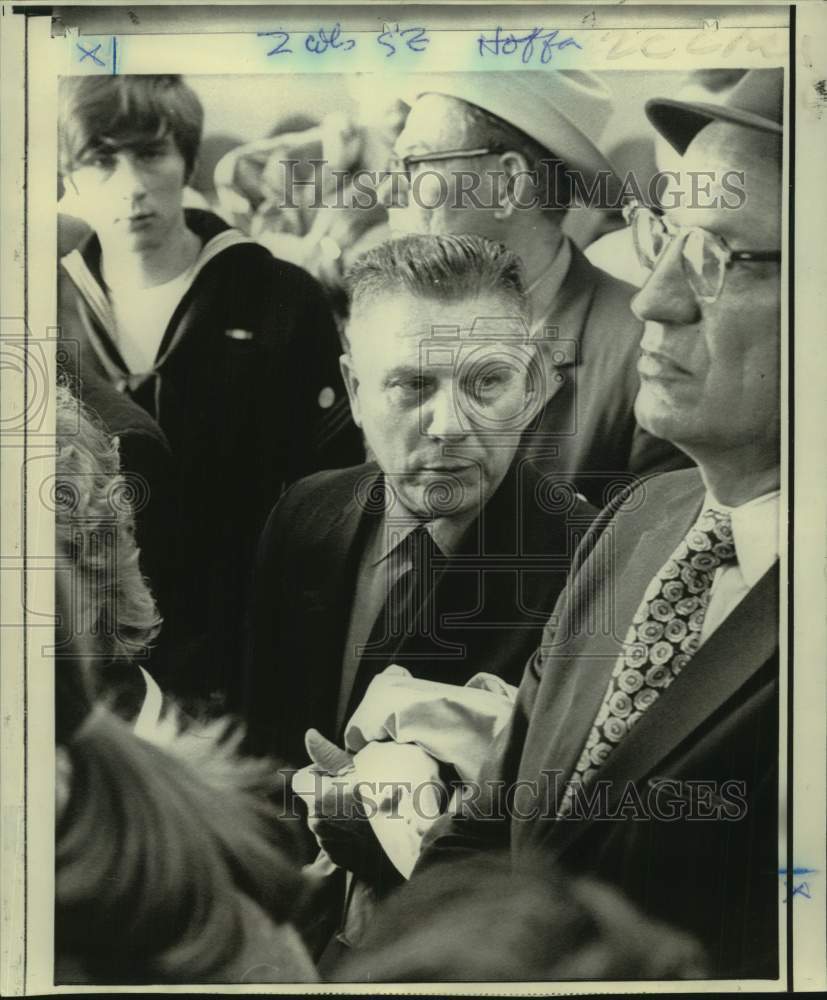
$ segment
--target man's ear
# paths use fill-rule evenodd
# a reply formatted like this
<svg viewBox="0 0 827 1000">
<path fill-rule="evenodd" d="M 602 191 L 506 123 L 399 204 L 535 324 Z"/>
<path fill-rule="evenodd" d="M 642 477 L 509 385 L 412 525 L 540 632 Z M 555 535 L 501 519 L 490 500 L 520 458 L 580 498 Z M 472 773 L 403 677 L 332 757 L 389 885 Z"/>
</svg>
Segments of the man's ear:
<svg viewBox="0 0 827 1000">
<path fill-rule="evenodd" d="M 499 182 L 499 188 L 496 194 L 498 207 L 494 213 L 495 217 L 502 220 L 509 218 L 520 208 L 530 208 L 536 195 L 536 183 L 528 167 L 528 161 L 522 153 L 515 151 L 508 151 L 500 155 L 499 162 L 503 175 Z"/>
<path fill-rule="evenodd" d="M 357 427 L 362 427 L 360 407 L 358 396 L 358 390 L 359 382 L 354 367 L 352 357 L 348 352 L 339 357 L 340 367 L 344 383 L 348 394 L 350 406 L 354 422 Z"/>
</svg>

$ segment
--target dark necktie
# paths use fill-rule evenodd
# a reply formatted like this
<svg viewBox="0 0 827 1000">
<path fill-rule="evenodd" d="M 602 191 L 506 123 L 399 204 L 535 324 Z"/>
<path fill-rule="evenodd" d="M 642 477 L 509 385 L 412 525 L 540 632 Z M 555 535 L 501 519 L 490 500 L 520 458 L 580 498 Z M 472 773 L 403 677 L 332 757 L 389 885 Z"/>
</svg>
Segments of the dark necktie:
<svg viewBox="0 0 827 1000">
<path fill-rule="evenodd" d="M 570 780 L 588 786 L 613 750 L 685 667 L 699 647 L 701 631 L 710 599 L 713 580 L 718 567 L 736 559 L 730 516 L 709 508 L 699 518 L 649 585 L 628 630 L 601 705 Z M 569 788 L 558 813 L 565 815 L 570 810 L 572 794 Z"/>
<path fill-rule="evenodd" d="M 360 702 L 372 678 L 393 662 L 394 655 L 402 643 L 406 642 L 406 656 L 415 658 L 418 638 L 427 640 L 432 616 L 428 610 L 431 606 L 429 599 L 439 569 L 434 561 L 442 555 L 423 522 L 406 535 L 392 551 L 378 571 L 387 573 L 388 591 L 386 599 L 376 618 L 367 642 L 360 655 L 360 664 L 349 702 L 348 717 Z M 425 642 L 422 650 L 433 648 Z"/>
</svg>

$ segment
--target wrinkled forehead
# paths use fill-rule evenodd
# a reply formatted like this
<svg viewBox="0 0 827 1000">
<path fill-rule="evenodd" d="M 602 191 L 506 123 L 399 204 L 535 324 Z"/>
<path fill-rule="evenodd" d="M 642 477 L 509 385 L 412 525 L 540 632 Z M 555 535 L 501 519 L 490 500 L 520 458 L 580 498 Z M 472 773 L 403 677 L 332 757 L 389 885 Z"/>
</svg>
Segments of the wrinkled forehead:
<svg viewBox="0 0 827 1000">
<path fill-rule="evenodd" d="M 662 195 L 662 203 L 670 220 L 683 225 L 700 226 L 731 240 L 759 242 L 761 248 L 775 248 L 781 244 L 781 145 L 779 137 L 736 125 L 720 122 L 705 127 L 690 145 L 672 173 L 667 175 L 667 182 Z"/>
<path fill-rule="evenodd" d="M 348 326 L 348 337 L 352 353 L 412 356 L 424 352 L 429 355 L 434 351 L 484 348 L 505 349 L 524 349 L 532 345 L 528 316 L 515 300 L 508 295 L 495 293 L 447 302 L 399 291 L 375 295 L 355 303 Z"/>
<path fill-rule="evenodd" d="M 412 106 L 396 144 L 400 150 L 419 144 L 430 145 L 451 138 L 452 147 L 458 147 L 465 138 L 469 127 L 468 106 L 464 101 L 444 94 L 429 92 L 419 96 Z"/>
</svg>

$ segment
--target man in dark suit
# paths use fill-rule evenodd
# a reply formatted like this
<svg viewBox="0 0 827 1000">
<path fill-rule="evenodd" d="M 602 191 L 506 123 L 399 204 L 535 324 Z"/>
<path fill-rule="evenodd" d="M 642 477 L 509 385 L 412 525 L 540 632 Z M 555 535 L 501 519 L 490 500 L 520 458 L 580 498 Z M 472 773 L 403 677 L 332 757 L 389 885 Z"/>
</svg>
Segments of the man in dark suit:
<svg viewBox="0 0 827 1000">
<path fill-rule="evenodd" d="M 617 488 L 634 482 L 638 476 L 690 465 L 686 455 L 638 426 L 633 409 L 639 382 L 636 366 L 642 325 L 628 307 L 635 288 L 592 266 L 563 230 L 567 216 L 577 212 L 578 199 L 598 208 L 617 200 L 617 179 L 597 144 L 612 111 L 611 94 L 597 77 L 580 71 L 457 72 L 419 77 L 410 90 L 411 111 L 396 142 L 392 170 L 381 191 L 394 233 L 475 233 L 503 243 L 524 261 L 533 328 L 543 361 L 544 404 L 526 429 L 521 452 L 533 458 L 542 471 L 570 481 L 595 505 L 603 508 Z"/>
<path fill-rule="evenodd" d="M 649 914 L 695 934 L 705 946 L 713 977 L 774 977 L 778 971 L 778 562 L 780 454 L 779 412 L 782 71 L 750 71 L 722 106 L 659 101 L 646 105 L 652 122 L 682 156 L 682 178 L 672 188 L 674 208 L 661 217 L 639 207 L 629 214 L 641 260 L 653 273 L 632 304 L 645 326 L 636 412 L 642 426 L 681 445 L 699 467 L 652 478 L 601 514 L 577 554 L 572 584 L 558 603 L 539 649 L 527 665 L 513 719 L 487 761 L 478 795 L 454 819 L 441 820 L 420 865 L 445 861 L 473 850 L 509 844 L 517 857 L 539 847 L 575 874 L 592 874 L 616 885 Z M 689 186 L 700 170 L 712 180 L 700 197 Z M 736 208 L 727 187 L 738 170 L 743 181 Z M 512 791 L 495 797 L 496 779 Z"/>
<path fill-rule="evenodd" d="M 519 262 L 513 253 L 478 237 L 411 237 L 386 243 L 362 257 L 351 274 L 351 314 L 343 370 L 353 412 L 376 462 L 348 470 L 319 473 L 292 486 L 274 510 L 260 540 L 246 700 L 251 746 L 277 752 L 295 764 L 305 761 L 304 733 L 311 725 L 336 738 L 372 677 L 394 662 L 417 676 L 461 685 L 478 671 L 490 671 L 515 684 L 567 575 L 576 542 L 595 513 L 571 488 L 561 488 L 526 460 L 514 460 L 522 431 L 535 410 L 538 359 L 528 333 Z"/>
</svg>

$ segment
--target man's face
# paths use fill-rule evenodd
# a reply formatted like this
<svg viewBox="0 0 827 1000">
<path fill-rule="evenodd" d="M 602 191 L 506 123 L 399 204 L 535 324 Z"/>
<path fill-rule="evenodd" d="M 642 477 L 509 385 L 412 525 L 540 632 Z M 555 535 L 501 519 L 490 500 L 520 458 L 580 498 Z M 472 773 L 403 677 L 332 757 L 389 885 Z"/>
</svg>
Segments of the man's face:
<svg viewBox="0 0 827 1000">
<path fill-rule="evenodd" d="M 520 433 L 535 414 L 537 396 L 531 381 L 537 359 L 513 303 L 496 294 L 448 304 L 395 290 L 356 304 L 349 326 L 350 353 L 341 360 L 355 420 L 389 482 L 410 512 L 426 517 L 477 512 L 499 486 L 515 454 Z M 476 317 L 484 318 L 472 331 Z"/>
<path fill-rule="evenodd" d="M 696 297 L 686 278 L 681 257 L 682 239 L 677 236 L 665 251 L 646 284 L 631 302 L 634 313 L 645 322 L 640 365 L 641 386 L 635 405 L 636 418 L 645 429 L 680 446 L 699 461 L 711 453 L 722 455 L 743 448 L 763 448 L 768 456 L 777 455 L 779 428 L 779 365 L 780 283 L 778 263 L 733 262 L 726 271 L 724 285 L 717 300 L 707 304 Z M 708 189 L 697 199 L 703 206 L 718 198 L 719 207 L 688 207 L 686 192 L 680 206 L 665 213 L 669 222 L 703 228 L 724 238 L 731 250 L 778 251 L 781 238 L 780 181 L 766 137 L 741 127 L 715 123 L 704 128 L 688 149 L 679 166 L 685 179 L 691 171 L 715 172 Z M 721 207 L 721 197 L 732 204 L 733 196 L 719 184 L 725 172 L 744 171 L 745 203 L 738 208 Z M 680 191 L 673 189 L 666 193 L 665 204 L 674 204 Z"/>
<path fill-rule="evenodd" d="M 398 175 L 387 179 L 380 187 L 380 195 L 388 210 L 390 227 L 395 234 L 475 234 L 502 240 L 501 225 L 495 214 L 497 192 L 506 181 L 498 179 L 498 157 L 494 154 L 477 157 L 461 157 L 413 165 L 410 182 Z M 397 157 L 475 148 L 480 148 L 470 132 L 464 101 L 438 94 L 426 94 L 416 100 L 394 145 Z"/>
<path fill-rule="evenodd" d="M 81 202 L 83 217 L 97 233 L 104 244 L 114 244 L 126 251 L 141 252 L 161 246 L 176 226 L 181 223 L 183 190 L 186 178 L 186 164 L 172 137 L 168 135 L 160 139 L 151 139 L 122 148 L 90 150 L 69 177 Z"/>
</svg>

